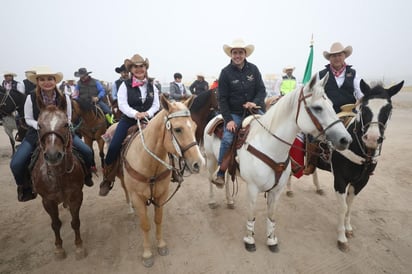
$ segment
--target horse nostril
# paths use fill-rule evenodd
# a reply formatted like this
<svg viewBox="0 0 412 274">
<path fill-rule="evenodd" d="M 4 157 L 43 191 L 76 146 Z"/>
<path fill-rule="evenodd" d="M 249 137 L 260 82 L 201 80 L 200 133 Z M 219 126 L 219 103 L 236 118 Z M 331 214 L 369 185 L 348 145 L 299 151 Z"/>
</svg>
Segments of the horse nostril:
<svg viewBox="0 0 412 274">
<path fill-rule="evenodd" d="M 378 145 L 379 144 L 383 143 L 384 138 L 383 137 L 379 137 L 377 141 Z"/>
<path fill-rule="evenodd" d="M 194 172 L 198 173 L 200 169 L 200 167 L 198 163 L 196 163 L 192 166 L 193 168 L 193 172 Z"/>
<path fill-rule="evenodd" d="M 50 160 L 49 159 L 48 154 L 46 153 L 44 153 L 43 156 L 46 161 Z"/>
</svg>

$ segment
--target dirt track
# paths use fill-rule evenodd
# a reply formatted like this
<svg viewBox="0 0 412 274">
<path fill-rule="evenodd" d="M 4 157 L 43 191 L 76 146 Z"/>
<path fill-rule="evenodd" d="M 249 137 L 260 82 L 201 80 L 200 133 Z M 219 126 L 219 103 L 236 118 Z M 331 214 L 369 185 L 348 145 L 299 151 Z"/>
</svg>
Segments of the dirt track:
<svg viewBox="0 0 412 274">
<path fill-rule="evenodd" d="M 49 218 L 42 207 L 40 198 L 24 204 L 16 201 L 16 187 L 9 168 L 10 150 L 4 131 L 0 128 L 0 163 L 2 191 L 0 203 L 0 273 L 289 273 L 409 273 L 412 269 L 412 218 L 411 199 L 412 195 L 411 168 L 412 151 L 408 145 L 412 137 L 412 92 L 402 92 L 393 99 L 395 108 L 387 130 L 387 136 L 377 168 L 368 185 L 355 201 L 352 219 L 355 236 L 350 242 L 350 251 L 344 254 L 336 248 L 336 218 L 335 196 L 332 185 L 332 178 L 329 173 L 319 172 L 321 184 L 326 192 L 326 196 L 315 195 L 310 176 L 294 182 L 295 198 L 283 196 L 278 207 L 276 232 L 279 239 L 280 252 L 276 254 L 269 252 L 265 245 L 265 201 L 262 194 L 258 199 L 256 227 L 257 252 L 253 253 L 245 251 L 242 240 L 245 233 L 246 217 L 245 183 L 241 183 L 235 210 L 225 208 L 223 191 L 218 191 L 219 208 L 213 210 L 208 207 L 208 183 L 204 173 L 186 178 L 181 189 L 165 208 L 164 227 L 165 238 L 169 246 L 170 254 L 164 257 L 156 255 L 154 267 L 145 269 L 141 262 L 142 241 L 136 216 L 128 215 L 122 189 L 118 183 L 108 197 L 98 197 L 98 183 L 101 178 L 95 178 L 95 187 L 84 189 L 85 197 L 81 212 L 81 232 L 88 255 L 84 260 L 76 260 L 74 253 L 74 236 L 70 226 L 70 216 L 66 210 L 61 209 L 61 218 L 63 222 L 62 235 L 68 257 L 62 261 L 55 261 L 53 256 L 54 240 Z"/>
</svg>

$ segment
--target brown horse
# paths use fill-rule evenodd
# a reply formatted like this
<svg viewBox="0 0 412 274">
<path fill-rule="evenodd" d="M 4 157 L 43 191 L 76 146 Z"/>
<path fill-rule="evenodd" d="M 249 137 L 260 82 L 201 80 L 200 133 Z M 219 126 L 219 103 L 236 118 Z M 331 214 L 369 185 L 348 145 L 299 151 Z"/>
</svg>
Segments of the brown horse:
<svg viewBox="0 0 412 274">
<path fill-rule="evenodd" d="M 145 129 L 131 139 L 125 150 L 123 162 L 123 167 L 124 181 L 134 207 L 140 220 L 140 226 L 143 232 L 143 264 L 147 267 L 152 266 L 154 262 L 149 234 L 150 228 L 150 222 L 147 213 L 147 205 L 154 204 L 154 221 L 156 225 L 156 235 L 158 251 L 160 255 L 168 255 L 168 249 L 163 237 L 162 227 L 163 207 L 168 198 L 169 192 L 169 186 L 171 179 L 171 172 L 173 168 L 169 161 L 169 156 L 178 157 L 183 157 L 186 165 L 192 173 L 199 173 L 201 167 L 204 163 L 204 159 L 202 155 L 195 139 L 195 135 L 196 125 L 190 116 L 189 107 L 193 100 L 193 96 L 188 99 L 184 102 L 170 102 L 162 95 L 160 99 L 163 109 L 151 119 Z"/>
<path fill-rule="evenodd" d="M 96 105 L 80 105 L 78 101 L 72 99 L 72 107 L 73 109 L 72 120 L 75 125 L 79 119 L 80 121 L 78 125 L 77 124 L 78 129 L 77 129 L 82 136 L 86 144 L 93 150 L 93 141 L 96 141 L 98 145 L 100 160 L 101 158 L 101 166 L 104 167 L 104 141 L 101 137 L 105 132 L 107 128 L 107 122 L 104 114 L 102 110 Z"/>
<path fill-rule="evenodd" d="M 66 113 L 55 106 L 49 106 L 42 111 L 38 119 L 39 131 L 39 155 L 32 171 L 32 180 L 35 191 L 42 197 L 42 205 L 50 216 L 52 221 L 51 225 L 55 235 L 55 257 L 62 260 L 66 255 L 62 245 L 62 240 L 60 234 L 60 230 L 62 223 L 59 217 L 59 212 L 58 205 L 62 203 L 69 208 L 72 217 L 71 226 L 75 233 L 76 257 L 78 259 L 85 257 L 85 251 L 82 245 L 82 240 L 80 234 L 80 222 L 79 213 L 83 199 L 83 194 L 82 190 L 85 176 L 81 161 L 72 153 L 72 138 Z"/>
<path fill-rule="evenodd" d="M 203 135 L 204 129 L 209 121 L 218 114 L 217 112 L 219 108 L 217 98 L 217 89 L 213 89 L 206 92 L 203 92 L 196 96 L 191 107 L 190 106 L 191 117 L 195 123 L 196 123 L 197 127 L 195 135 L 196 136 L 196 140 L 199 144 L 203 144 Z"/>
</svg>

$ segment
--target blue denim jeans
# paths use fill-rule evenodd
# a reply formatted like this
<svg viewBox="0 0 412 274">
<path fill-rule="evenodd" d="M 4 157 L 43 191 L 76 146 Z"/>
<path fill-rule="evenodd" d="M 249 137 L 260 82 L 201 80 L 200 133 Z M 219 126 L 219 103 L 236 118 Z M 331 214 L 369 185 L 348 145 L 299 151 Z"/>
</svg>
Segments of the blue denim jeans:
<svg viewBox="0 0 412 274">
<path fill-rule="evenodd" d="M 118 156 L 119 156 L 122 144 L 127 135 L 128 130 L 129 128 L 137 123 L 137 121 L 133 119 L 126 119 L 122 118 L 119 122 L 116 129 L 113 137 L 110 143 L 105 159 L 105 164 L 108 165 L 114 163 Z"/>
<path fill-rule="evenodd" d="M 85 163 L 87 169 L 90 169 L 91 166 L 95 166 L 94 155 L 94 151 L 86 144 L 76 135 L 74 133 L 73 138 L 73 146 L 81 153 Z"/>
<path fill-rule="evenodd" d="M 32 152 L 34 151 L 35 147 L 29 142 L 25 139 L 24 139 L 13 156 L 10 163 L 10 168 L 15 179 L 17 185 L 23 185 L 24 181 L 24 176 L 27 171 L 27 168 L 30 163 Z"/>
<path fill-rule="evenodd" d="M 101 108 L 105 115 L 106 114 L 112 114 L 110 107 L 104 102 L 101 100 L 100 99 L 97 103 L 100 108 Z"/>
<path fill-rule="evenodd" d="M 224 156 L 230 147 L 233 141 L 234 137 L 234 133 L 231 132 L 226 129 L 226 121 L 224 124 L 224 131 L 223 136 L 221 142 L 218 160 L 218 165 L 220 166 L 222 162 Z M 241 126 L 242 118 L 242 116 L 234 114 L 231 114 L 233 120 L 236 124 L 237 128 Z"/>
</svg>

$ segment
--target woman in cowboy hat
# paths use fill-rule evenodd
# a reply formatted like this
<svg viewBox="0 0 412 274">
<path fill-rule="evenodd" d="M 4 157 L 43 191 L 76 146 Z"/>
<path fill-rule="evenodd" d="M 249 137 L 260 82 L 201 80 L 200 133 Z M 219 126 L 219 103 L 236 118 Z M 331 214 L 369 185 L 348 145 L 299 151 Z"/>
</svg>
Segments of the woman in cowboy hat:
<svg viewBox="0 0 412 274">
<path fill-rule="evenodd" d="M 244 41 L 240 39 L 236 39 L 229 45 L 224 44 L 223 50 L 231 59 L 229 65 L 222 69 L 219 79 L 219 96 L 218 100 L 220 109 L 224 120 L 224 131 L 219 153 L 218 161 L 219 169 L 216 177 L 213 181 L 218 187 L 223 187 L 224 183 L 224 175 L 225 171 L 220 168 L 222 163 L 223 157 L 232 144 L 234 133 L 241 123 L 242 118 L 246 110 L 258 107 L 263 111 L 265 106 L 264 101 L 266 95 L 266 91 L 261 74 L 257 66 L 247 61 L 246 58 L 250 56 L 254 50 L 254 45 L 246 45 Z"/>
<path fill-rule="evenodd" d="M 31 156 L 38 142 L 38 127 L 37 120 L 41 109 L 46 106 L 51 104 L 55 105 L 61 109 L 67 111 L 69 122 L 71 119 L 71 103 L 69 95 L 63 93 L 57 88 L 57 84 L 63 79 L 63 74 L 59 72 L 55 72 L 45 67 L 40 70 L 36 70 L 35 72 L 28 75 L 28 79 L 37 86 L 27 97 L 24 108 L 25 120 L 29 128 L 27 133 L 21 144 L 10 162 L 10 167 L 15 179 L 17 185 L 18 201 L 28 201 L 36 197 L 31 188 L 23 188 L 26 179 L 27 169 L 30 162 Z M 90 169 L 94 163 L 94 155 L 92 150 L 75 135 L 73 135 L 73 146 L 77 148 L 83 156 L 88 172 L 85 179 L 85 184 L 89 186 L 93 185 Z"/>
<path fill-rule="evenodd" d="M 344 47 L 340 42 L 334 42 L 331 46 L 329 51 L 324 51 L 323 54 L 324 58 L 329 61 L 329 64 L 325 65 L 325 69 L 318 72 L 318 79 L 322 79 L 329 72 L 329 77 L 325 87 L 325 91 L 329 99 L 332 101 L 335 112 L 337 113 L 341 112 L 341 106 L 349 104 L 354 104 L 364 96 L 360 88 L 360 82 L 361 78 L 357 76 L 356 72 L 351 65 L 347 65 L 345 61 L 352 53 L 353 50 L 351 46 Z M 307 164 L 303 174 L 309 175 L 313 173 L 317 164 L 318 158 L 317 154 L 318 144 L 307 142 Z"/>
<path fill-rule="evenodd" d="M 122 143 L 127 135 L 127 131 L 131 126 L 136 124 L 136 120 L 151 118 L 158 112 L 160 107 L 159 98 L 159 91 L 154 84 L 153 79 L 148 77 L 149 59 L 140 57 L 140 55 L 136 54 L 129 59 L 125 59 L 124 63 L 126 70 L 131 73 L 131 78 L 124 81 L 120 86 L 118 90 L 118 103 L 120 111 L 123 113 L 110 144 L 105 159 L 104 178 L 100 185 L 100 190 L 99 195 L 106 196 L 112 188 L 115 180 L 116 173 L 114 169 L 115 163 L 120 153 Z"/>
</svg>

